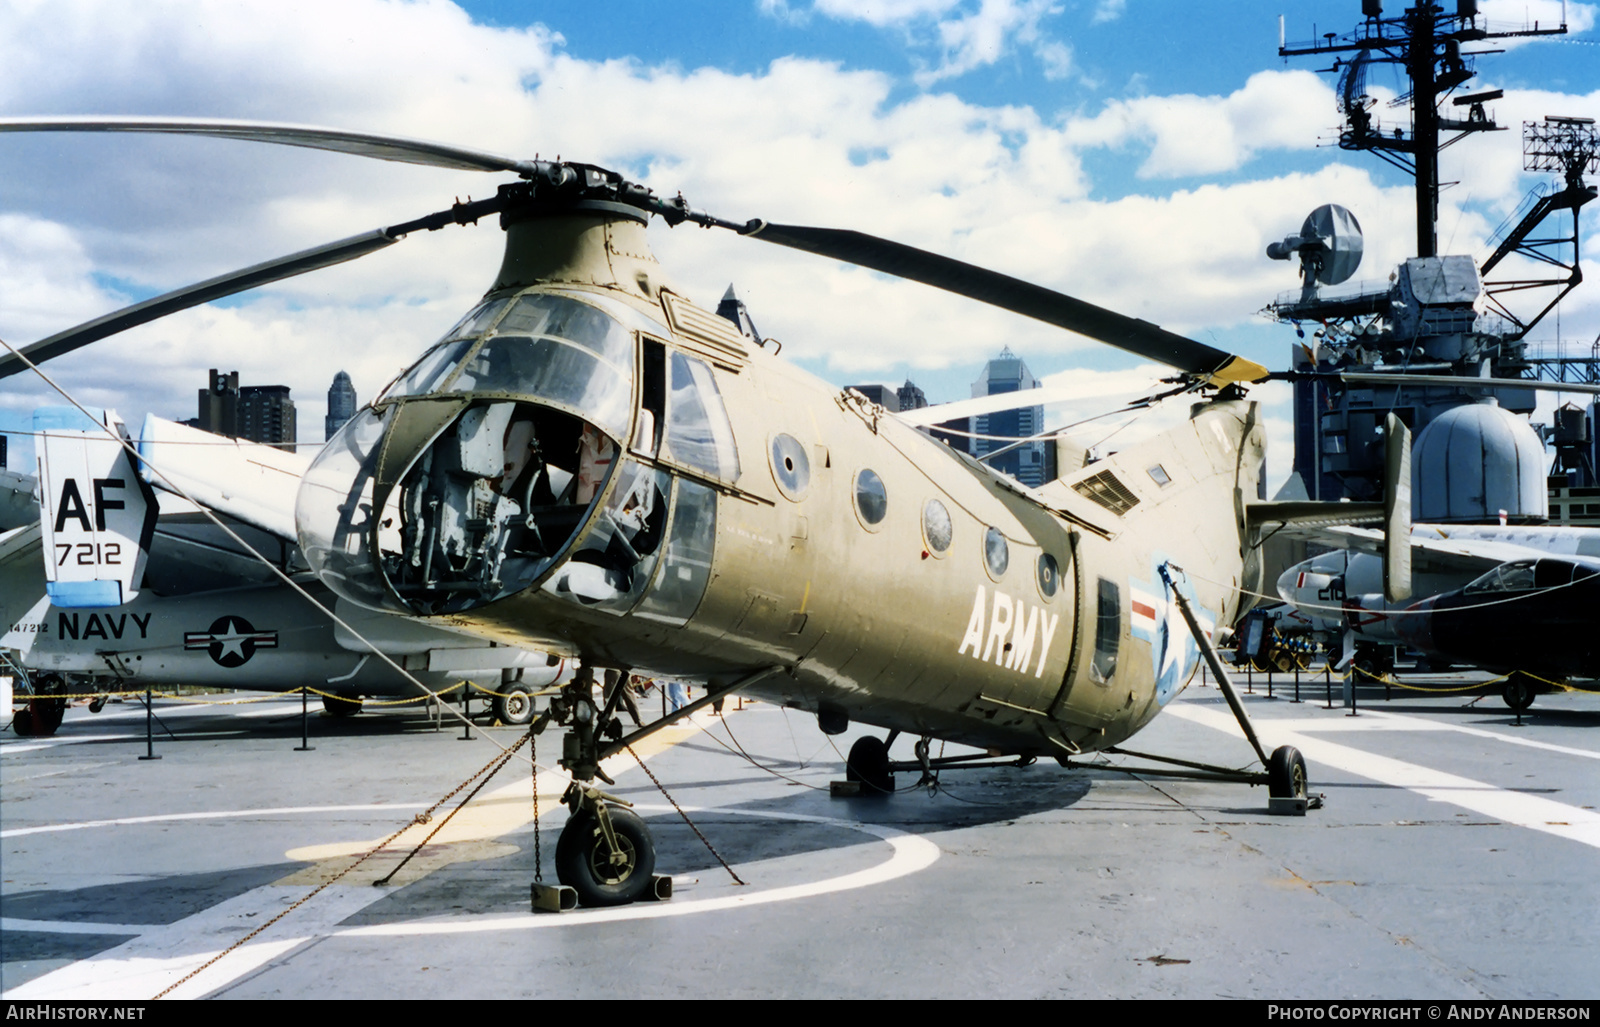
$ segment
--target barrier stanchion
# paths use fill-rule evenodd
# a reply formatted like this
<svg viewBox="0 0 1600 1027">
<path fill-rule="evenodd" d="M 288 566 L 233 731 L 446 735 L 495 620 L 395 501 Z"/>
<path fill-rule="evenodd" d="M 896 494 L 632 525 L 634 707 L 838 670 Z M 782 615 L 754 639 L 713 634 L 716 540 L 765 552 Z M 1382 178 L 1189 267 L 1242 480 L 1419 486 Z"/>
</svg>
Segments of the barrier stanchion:
<svg viewBox="0 0 1600 1027">
<path fill-rule="evenodd" d="M 138 758 L 142 761 L 149 760 L 158 760 L 162 757 L 153 753 L 153 702 L 151 688 L 147 685 L 144 698 L 147 714 L 147 755 Z"/>
<path fill-rule="evenodd" d="M 300 689 L 302 696 L 302 745 L 294 750 L 303 752 L 314 751 L 314 748 L 309 746 L 308 739 L 308 703 L 309 691 L 305 686 Z"/>
</svg>

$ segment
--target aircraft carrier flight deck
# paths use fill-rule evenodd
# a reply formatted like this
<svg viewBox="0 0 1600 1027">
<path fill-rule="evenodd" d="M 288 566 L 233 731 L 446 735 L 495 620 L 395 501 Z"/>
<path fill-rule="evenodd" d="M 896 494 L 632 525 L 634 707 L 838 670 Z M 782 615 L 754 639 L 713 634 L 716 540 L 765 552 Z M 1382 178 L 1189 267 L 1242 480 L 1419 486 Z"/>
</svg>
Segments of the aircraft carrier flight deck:
<svg viewBox="0 0 1600 1027">
<path fill-rule="evenodd" d="M 3 986 L 6 999 L 710 997 L 1187 998 L 1571 998 L 1592 995 L 1600 855 L 1599 694 L 1544 695 L 1520 720 L 1494 696 L 1359 689 L 1355 716 L 1308 674 L 1298 704 L 1281 674 L 1269 699 L 1259 675 L 1245 701 L 1265 743 L 1298 746 L 1324 804 L 1302 816 L 1269 816 L 1266 788 L 1056 766 L 943 771 L 933 789 L 902 771 L 892 797 L 831 797 L 855 729 L 829 738 L 806 713 L 730 698 L 722 717 L 704 713 L 635 747 L 650 775 L 627 753 L 606 763 L 616 796 L 633 804 L 657 838 L 657 872 L 672 876 L 671 899 L 557 913 L 532 912 L 530 886 L 554 879 L 555 842 L 564 821 L 556 730 L 537 738 L 539 832 L 526 747 L 446 821 L 518 729 L 434 721 L 421 709 L 308 718 L 310 751 L 301 751 L 300 702 L 280 698 L 240 705 L 158 699 L 149 761 L 143 707 L 131 701 L 94 714 L 75 706 L 54 738 L 0 737 Z M 1138 749 L 1243 767 L 1253 760 L 1217 689 L 1196 682 L 1139 739 Z"/>
</svg>

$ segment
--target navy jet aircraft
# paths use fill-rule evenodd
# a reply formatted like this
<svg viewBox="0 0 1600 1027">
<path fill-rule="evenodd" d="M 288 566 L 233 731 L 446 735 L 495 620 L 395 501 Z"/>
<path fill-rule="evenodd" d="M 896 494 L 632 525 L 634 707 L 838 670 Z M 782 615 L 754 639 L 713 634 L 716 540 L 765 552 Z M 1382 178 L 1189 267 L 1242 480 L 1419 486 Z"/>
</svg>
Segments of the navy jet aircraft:
<svg viewBox="0 0 1600 1027">
<path fill-rule="evenodd" d="M 1411 535 L 1413 597 L 1391 601 L 1382 594 L 1382 535 L 1359 527 L 1331 527 L 1312 536 L 1317 542 L 1342 546 L 1287 568 L 1276 582 L 1279 596 L 1294 612 L 1295 620 L 1344 650 L 1344 657 L 1371 674 L 1385 670 L 1384 649 L 1398 645 L 1414 647 L 1439 662 L 1478 666 L 1510 674 L 1501 692 L 1509 706 L 1522 710 L 1532 703 L 1539 684 L 1529 674 L 1548 680 L 1593 676 L 1580 659 L 1562 655 L 1575 643 L 1558 625 L 1568 622 L 1568 607 L 1545 608 L 1549 603 L 1570 602 L 1581 616 L 1583 601 L 1580 590 L 1537 599 L 1529 573 L 1499 575 L 1502 568 L 1528 568 L 1546 560 L 1556 561 L 1544 573 L 1550 576 L 1556 563 L 1578 567 L 1600 558 L 1600 529 L 1581 527 L 1417 524 Z M 1437 622 L 1431 611 L 1455 611 Z M 1461 623 L 1483 628 L 1462 634 Z M 1518 583 L 1518 590 L 1502 587 L 1508 582 Z M 1419 604 L 1416 597 L 1433 597 Z"/>
<path fill-rule="evenodd" d="M 12 722 L 18 734 L 49 735 L 60 725 L 65 693 L 99 693 L 91 708 L 99 709 L 107 693 L 142 689 L 146 683 L 282 692 L 304 684 L 320 693 L 326 711 L 340 717 L 360 712 L 363 699 L 419 699 L 431 692 L 458 698 L 462 689 L 491 695 L 495 715 L 506 724 L 526 724 L 533 715 L 532 694 L 572 673 L 567 662 L 546 652 L 493 644 L 473 635 L 361 608 L 339 599 L 307 573 L 293 549 L 259 529 L 235 521 L 231 539 L 190 503 L 170 493 L 150 494 L 127 459 L 101 428 L 71 408 L 46 408 L 35 413 L 44 483 L 8 471 L 12 497 L 1 525 L 15 523 L 30 506 L 32 519 L 0 534 L 0 647 L 26 672 L 31 700 Z M 297 458 L 276 450 L 196 432 L 190 442 L 280 466 Z M 302 580 L 319 606 L 309 602 L 278 579 L 272 565 Z M 400 664 L 403 674 L 373 656 L 372 644 Z M 125 565 L 126 578 L 101 574 Z M 106 425 L 120 425 L 114 415 L 101 415 Z M 36 487 L 45 495 L 42 505 L 31 497 Z M 342 624 L 329 621 L 326 610 L 336 611 Z M 115 590 L 114 602 L 95 594 Z"/>
</svg>

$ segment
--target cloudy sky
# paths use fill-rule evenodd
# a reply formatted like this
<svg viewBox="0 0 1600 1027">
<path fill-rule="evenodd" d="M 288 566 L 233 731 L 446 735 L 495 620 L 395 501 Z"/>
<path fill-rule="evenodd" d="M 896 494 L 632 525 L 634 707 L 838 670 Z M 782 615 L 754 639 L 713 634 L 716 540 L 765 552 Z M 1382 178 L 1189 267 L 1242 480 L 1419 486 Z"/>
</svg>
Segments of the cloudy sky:
<svg viewBox="0 0 1600 1027">
<path fill-rule="evenodd" d="M 1290 43 L 1357 25 L 1358 0 L 1198 3 L 1152 0 L 616 0 L 603 5 L 427 0 L 216 0 L 130 4 L 13 0 L 0 8 L 0 115 L 135 114 L 241 118 L 346 127 L 449 142 L 519 157 L 561 157 L 606 165 L 724 217 L 859 228 L 1033 280 L 1280 367 L 1294 335 L 1258 315 L 1265 302 L 1296 285 L 1293 269 L 1262 254 L 1322 202 L 1349 206 L 1366 230 L 1366 262 L 1357 277 L 1382 279 L 1413 247 L 1410 182 L 1370 156 L 1341 152 L 1330 62 L 1276 57 L 1281 14 Z M 116 135 L 0 135 L 0 338 L 17 345 L 189 282 L 492 193 L 498 178 L 239 142 Z M 320 442 L 327 384 L 344 368 L 365 401 L 473 303 L 497 269 L 502 236 L 491 223 L 414 236 L 376 255 L 148 325 L 54 362 L 49 369 L 85 404 L 189 418 L 208 367 L 239 370 L 243 384 L 287 384 L 295 391 L 302 440 Z M 717 232 L 657 226 L 652 244 L 684 292 L 709 305 L 733 282 L 765 335 L 782 340 L 785 355 L 834 383 L 917 381 L 935 401 L 965 398 L 985 359 L 1009 344 L 1047 384 L 1074 384 L 1086 400 L 1058 414 L 1073 420 L 1139 392 L 1163 372 L 1074 336 L 903 282 Z M 1473 254 L 1541 177 L 1521 172 L 1519 124 L 1549 114 L 1600 117 L 1600 54 L 1594 4 L 1566 3 L 1572 34 L 1481 59 L 1472 89 L 1505 89 L 1492 113 L 1513 131 L 1475 136 L 1444 152 L 1440 249 Z M 1559 337 L 1584 352 L 1600 330 L 1600 285 L 1588 284 L 1564 304 Z M 1495 28 L 1560 22 L 1560 0 L 1483 0 Z M 0 425 L 54 399 L 40 383 L 18 376 L 0 385 Z M 1286 388 L 1259 389 L 1275 425 L 1274 479 L 1288 473 Z M 1377 69 L 1369 85 L 1384 100 L 1403 91 L 1394 74 Z M 1405 110 L 1381 104 L 1378 116 L 1404 123 Z M 1558 326 L 1551 320 L 1535 336 L 1554 344 Z M 1594 211 L 1584 216 L 1592 254 Z"/>
</svg>

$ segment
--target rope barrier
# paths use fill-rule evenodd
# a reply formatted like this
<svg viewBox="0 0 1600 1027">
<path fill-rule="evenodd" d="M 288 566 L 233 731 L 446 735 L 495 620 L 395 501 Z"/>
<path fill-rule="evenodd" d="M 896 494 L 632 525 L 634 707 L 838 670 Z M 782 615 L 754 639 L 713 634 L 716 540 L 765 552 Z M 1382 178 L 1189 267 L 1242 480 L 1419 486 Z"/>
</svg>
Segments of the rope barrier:
<svg viewBox="0 0 1600 1027">
<path fill-rule="evenodd" d="M 1557 690 L 1591 694 L 1600 693 L 1600 689 L 1584 688 L 1572 685 L 1565 681 L 1553 680 L 1525 671 L 1513 671 L 1482 681 L 1458 687 L 1413 685 L 1405 683 L 1387 674 L 1376 674 L 1358 665 L 1353 669 L 1364 677 L 1390 686 L 1413 691 L 1430 692 L 1468 692 L 1491 687 L 1519 675 Z"/>
<path fill-rule="evenodd" d="M 350 696 L 308 686 L 276 692 L 270 691 L 246 697 L 212 700 L 176 691 L 151 691 L 152 697 L 188 699 L 192 704 L 225 706 L 255 704 L 301 694 L 302 690 L 321 697 L 353 701 Z M 91 700 L 102 697 L 144 697 L 145 689 L 84 692 L 16 693 L 16 699 L 41 698 L 58 698 L 66 700 Z M 380 706 L 416 705 L 429 701 L 430 697 L 425 695 L 388 700 L 369 698 L 361 700 L 365 705 Z M 463 681 L 451 686 L 435 690 L 431 696 L 440 698 L 451 695 L 466 687 L 469 682 Z M 473 694 L 499 698 L 509 698 L 513 693 L 500 693 L 482 686 L 476 686 Z M 552 687 L 524 693 L 535 698 L 559 693 L 560 688 Z"/>
</svg>

